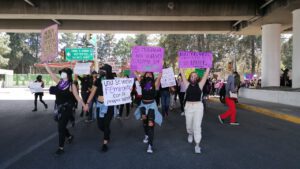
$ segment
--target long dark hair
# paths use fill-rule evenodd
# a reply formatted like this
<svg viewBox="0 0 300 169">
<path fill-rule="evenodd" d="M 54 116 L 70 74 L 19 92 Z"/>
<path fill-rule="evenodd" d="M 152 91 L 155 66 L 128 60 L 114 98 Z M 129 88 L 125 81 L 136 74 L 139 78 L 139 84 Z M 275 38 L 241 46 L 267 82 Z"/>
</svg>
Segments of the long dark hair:
<svg viewBox="0 0 300 169">
<path fill-rule="evenodd" d="M 65 72 L 67 74 L 67 78 L 70 83 L 74 82 L 73 81 L 73 76 L 72 78 L 73 71 L 69 68 L 63 68 L 63 69 L 59 71 L 59 75 L 60 74 L 63 72 Z"/>
<path fill-rule="evenodd" d="M 199 83 L 201 79 L 197 73 L 195 72 L 191 72 L 188 78 L 189 83 L 191 79 L 191 75 L 195 73 L 197 75 L 197 79 L 196 83 Z"/>
</svg>

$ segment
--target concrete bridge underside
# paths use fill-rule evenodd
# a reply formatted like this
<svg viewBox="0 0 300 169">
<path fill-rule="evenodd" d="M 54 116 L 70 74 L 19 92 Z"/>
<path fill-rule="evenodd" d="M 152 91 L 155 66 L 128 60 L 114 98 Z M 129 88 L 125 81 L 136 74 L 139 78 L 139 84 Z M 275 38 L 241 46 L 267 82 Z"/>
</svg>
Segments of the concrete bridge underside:
<svg viewBox="0 0 300 169">
<path fill-rule="evenodd" d="M 195 33 L 228 33 L 235 32 L 239 34 L 261 34 L 261 25 L 272 23 L 280 23 L 282 26 L 282 31 L 292 31 L 292 10 L 300 8 L 300 4 L 299 0 L 205 0 L 111 0 L 47 0 L 11 0 L 0 2 L 0 31 L 13 32 L 38 32 L 42 29 L 56 22 L 60 24 L 60 31 L 67 32 L 111 32 L 115 33 L 119 32 L 144 33 L 178 33 L 182 34 Z"/>
</svg>

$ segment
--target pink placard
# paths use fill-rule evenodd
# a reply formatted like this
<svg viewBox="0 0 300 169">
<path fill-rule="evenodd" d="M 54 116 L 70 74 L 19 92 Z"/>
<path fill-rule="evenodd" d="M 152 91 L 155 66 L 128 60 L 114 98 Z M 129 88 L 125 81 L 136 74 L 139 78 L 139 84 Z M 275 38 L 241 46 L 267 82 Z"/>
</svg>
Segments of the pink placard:
<svg viewBox="0 0 300 169">
<path fill-rule="evenodd" d="M 131 52 L 132 56 L 131 59 L 130 68 L 132 71 L 151 72 L 161 72 L 163 66 L 164 48 L 159 47 L 145 46 L 136 46 L 134 47 L 133 47 Z"/>
<path fill-rule="evenodd" d="M 41 59 L 40 57 L 41 62 L 45 62 L 54 60 L 58 55 L 58 25 L 56 24 L 51 26 L 50 26 L 41 31 Z"/>
<path fill-rule="evenodd" d="M 184 51 L 180 51 L 178 52 L 179 58 L 179 67 L 182 68 L 211 68 L 212 66 L 212 59 L 213 55 L 212 52 L 198 52 Z"/>
</svg>

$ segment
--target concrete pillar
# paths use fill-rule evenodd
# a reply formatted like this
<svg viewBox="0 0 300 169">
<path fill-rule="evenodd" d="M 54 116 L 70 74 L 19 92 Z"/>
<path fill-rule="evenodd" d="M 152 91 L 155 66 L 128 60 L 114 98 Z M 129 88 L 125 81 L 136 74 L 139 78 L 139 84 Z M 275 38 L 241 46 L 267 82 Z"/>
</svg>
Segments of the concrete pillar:
<svg viewBox="0 0 300 169">
<path fill-rule="evenodd" d="M 280 48 L 281 24 L 268 24 L 262 26 L 262 87 L 275 86 L 280 86 Z"/>
<path fill-rule="evenodd" d="M 293 11 L 293 49 L 292 66 L 292 87 L 295 88 L 300 88 L 300 21 L 300 9 L 298 9 Z"/>
</svg>

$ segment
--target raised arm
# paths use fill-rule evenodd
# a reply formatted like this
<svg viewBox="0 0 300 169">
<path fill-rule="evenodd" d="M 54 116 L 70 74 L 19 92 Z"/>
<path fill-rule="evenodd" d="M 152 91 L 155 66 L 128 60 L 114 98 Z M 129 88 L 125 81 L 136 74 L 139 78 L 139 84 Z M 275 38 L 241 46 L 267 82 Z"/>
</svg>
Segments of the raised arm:
<svg viewBox="0 0 300 169">
<path fill-rule="evenodd" d="M 50 75 L 53 81 L 56 81 L 54 82 L 59 83 L 59 79 L 51 70 L 48 66 L 49 65 L 45 63 L 44 65 L 45 65 L 46 70 Z"/>
<path fill-rule="evenodd" d="M 209 75 L 210 69 L 211 68 L 207 68 L 204 74 L 204 75 L 199 83 L 201 89 L 203 89 L 204 86 L 206 82 Z"/>
<path fill-rule="evenodd" d="M 134 73 L 138 82 L 142 81 L 141 80 L 141 77 L 136 70 Z"/>
<path fill-rule="evenodd" d="M 159 74 L 155 82 L 155 86 L 156 90 L 159 90 L 160 86 L 161 79 L 162 75 L 162 73 L 159 73 Z"/>
<path fill-rule="evenodd" d="M 184 86 L 188 86 L 189 84 L 188 80 L 186 78 L 185 74 L 184 69 L 180 68 L 180 71 L 181 75 L 184 85 Z"/>
</svg>

